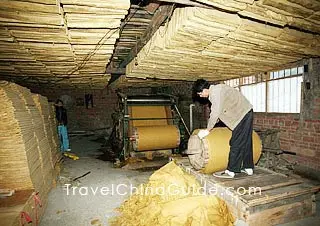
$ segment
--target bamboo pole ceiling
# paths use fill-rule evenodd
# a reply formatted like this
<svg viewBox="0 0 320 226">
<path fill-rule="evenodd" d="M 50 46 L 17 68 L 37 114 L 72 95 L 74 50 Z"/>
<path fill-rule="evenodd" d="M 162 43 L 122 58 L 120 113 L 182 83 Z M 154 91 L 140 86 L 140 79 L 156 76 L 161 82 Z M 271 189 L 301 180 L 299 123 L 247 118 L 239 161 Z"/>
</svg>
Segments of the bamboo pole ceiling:
<svg viewBox="0 0 320 226">
<path fill-rule="evenodd" d="M 2 0 L 0 6 L 0 76 L 6 78 L 17 78 L 21 81 L 32 82 L 52 82 L 57 84 L 105 86 L 110 76 L 106 72 L 106 67 L 113 52 L 116 40 L 119 36 L 119 28 L 122 20 L 128 12 L 130 5 L 130 0 L 23 0 Z"/>
<path fill-rule="evenodd" d="M 320 46 L 319 25 L 320 5 L 318 1 L 300 1 L 296 0 L 286 1 L 275 1 L 269 0 L 265 1 L 241 0 L 237 1 L 212 0 L 208 1 L 198 1 L 215 6 L 211 9 L 192 7 L 178 8 L 174 11 L 170 21 L 160 28 L 138 54 L 136 58 L 126 66 L 126 77 L 169 79 L 194 80 L 201 77 L 211 80 L 219 80 L 242 76 L 252 75 L 261 72 L 266 72 L 283 65 L 308 57 L 320 56 Z"/>
</svg>

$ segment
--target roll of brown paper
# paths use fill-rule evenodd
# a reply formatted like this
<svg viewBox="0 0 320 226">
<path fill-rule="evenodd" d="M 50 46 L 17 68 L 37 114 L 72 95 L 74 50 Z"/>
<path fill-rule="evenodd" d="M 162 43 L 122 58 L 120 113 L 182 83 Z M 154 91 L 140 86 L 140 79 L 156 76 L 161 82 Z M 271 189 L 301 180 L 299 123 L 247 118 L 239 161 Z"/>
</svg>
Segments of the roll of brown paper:
<svg viewBox="0 0 320 226">
<path fill-rule="evenodd" d="M 143 126 L 135 127 L 134 130 L 134 137 L 135 141 L 133 142 L 133 146 L 134 150 L 139 151 L 155 150 L 162 149 L 177 148 L 180 142 L 180 133 L 178 128 L 174 125 L 167 125 L 165 126 Z"/>
<path fill-rule="evenodd" d="M 228 162 L 228 158 L 230 150 L 229 142 L 231 138 L 232 131 L 227 128 L 214 128 L 207 137 L 201 140 L 197 135 L 200 130 L 195 130 L 189 139 L 188 144 L 188 149 L 187 151 L 189 158 L 191 164 L 195 169 L 208 174 L 224 170 L 227 168 Z M 256 164 L 260 157 L 262 149 L 262 144 L 260 139 L 257 133 L 253 131 L 253 155 L 254 163 Z"/>
<path fill-rule="evenodd" d="M 169 111 L 167 110 L 167 106 L 152 106 L 147 105 L 143 106 L 130 106 L 129 108 L 129 112 L 131 112 L 131 117 L 133 118 L 137 118 L 141 119 L 146 118 L 172 118 L 171 114 L 169 115 L 168 116 Z M 133 127 L 144 126 L 157 126 L 168 125 L 168 120 L 166 119 L 158 119 L 154 120 L 134 120 L 132 121 L 132 125 Z"/>
</svg>

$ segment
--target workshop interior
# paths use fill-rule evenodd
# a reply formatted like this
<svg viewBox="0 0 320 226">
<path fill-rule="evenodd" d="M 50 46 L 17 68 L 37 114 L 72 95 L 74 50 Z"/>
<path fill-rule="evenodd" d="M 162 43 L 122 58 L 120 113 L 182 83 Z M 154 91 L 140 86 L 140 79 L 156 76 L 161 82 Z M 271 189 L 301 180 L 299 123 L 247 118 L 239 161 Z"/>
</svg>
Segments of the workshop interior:
<svg viewBox="0 0 320 226">
<path fill-rule="evenodd" d="M 278 225 L 282 226 L 319 225 L 320 217 L 320 2 L 315 0 L 69 0 L 2 0 L 0 10 L 0 226 L 72 226 L 76 225 L 145 226 L 257 226 Z"/>
</svg>

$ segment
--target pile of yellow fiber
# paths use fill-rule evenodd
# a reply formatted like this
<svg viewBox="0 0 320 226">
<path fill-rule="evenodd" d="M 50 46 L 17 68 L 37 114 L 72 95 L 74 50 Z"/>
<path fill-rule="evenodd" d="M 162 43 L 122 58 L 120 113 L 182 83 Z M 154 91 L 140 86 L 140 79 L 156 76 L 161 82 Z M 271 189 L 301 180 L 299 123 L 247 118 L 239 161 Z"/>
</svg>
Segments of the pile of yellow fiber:
<svg viewBox="0 0 320 226">
<path fill-rule="evenodd" d="M 206 226 L 210 225 L 223 226 L 232 226 L 234 221 L 233 217 L 229 211 L 224 201 L 213 195 L 204 195 L 200 185 L 193 176 L 186 173 L 172 161 L 151 175 L 148 183 L 140 186 L 139 190 L 121 205 L 118 210 L 121 214 L 110 221 L 110 225 L 115 226 L 160 226 L 164 225 L 179 226 Z"/>
</svg>

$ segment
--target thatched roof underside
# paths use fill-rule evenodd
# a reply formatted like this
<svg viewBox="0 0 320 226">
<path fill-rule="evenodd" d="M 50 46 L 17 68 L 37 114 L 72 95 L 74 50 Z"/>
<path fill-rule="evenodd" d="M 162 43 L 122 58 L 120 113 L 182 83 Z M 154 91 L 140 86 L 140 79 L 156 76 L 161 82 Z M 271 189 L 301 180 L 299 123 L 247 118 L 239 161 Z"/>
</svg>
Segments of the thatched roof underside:
<svg viewBox="0 0 320 226">
<path fill-rule="evenodd" d="M 202 77 L 212 81 L 257 74 L 277 69 L 304 58 L 320 57 L 320 2 L 316 0 L 174 0 L 142 1 L 118 0 L 2 0 L 0 6 L 0 79 L 10 80 L 22 84 L 46 85 L 57 87 L 85 87 L 102 88 L 106 86 L 111 77 L 110 72 L 115 75 L 112 80 L 126 71 L 126 77 L 121 76 L 116 83 L 120 86 L 139 85 L 145 83 L 162 85 L 163 82 L 190 81 Z M 186 6 L 190 4 L 200 7 Z"/>
<path fill-rule="evenodd" d="M 116 40 L 119 36 L 119 29 L 121 21 L 128 12 L 130 5 L 130 0 L 32 0 L 2 0 L 0 6 L 0 76 L 4 78 L 16 80 L 20 81 L 42 83 L 54 83 L 58 85 L 62 85 L 105 86 L 109 79 L 110 75 L 106 74 L 106 67 L 113 52 Z"/>
<path fill-rule="evenodd" d="M 168 23 L 159 29 L 139 53 L 136 58 L 127 65 L 126 72 L 127 77 L 169 79 L 194 80 L 199 77 L 206 78 L 210 80 L 218 80 L 250 75 L 271 70 L 306 57 L 320 56 L 320 28 L 319 24 L 320 6 L 316 1 L 304 1 L 292 0 L 295 4 L 291 3 L 286 5 L 289 1 L 257 1 L 252 5 L 244 2 L 254 2 L 249 0 L 237 1 L 215 1 L 201 1 L 227 10 L 231 10 L 238 13 L 229 13 L 214 9 L 210 9 L 190 7 L 176 9 Z M 224 7 L 214 3 L 221 2 L 226 3 Z M 250 18 L 256 16 L 256 21 Z M 245 19 L 242 15 L 247 16 Z"/>
</svg>

